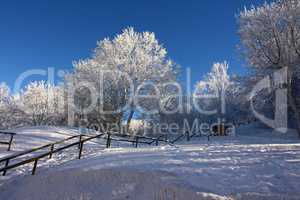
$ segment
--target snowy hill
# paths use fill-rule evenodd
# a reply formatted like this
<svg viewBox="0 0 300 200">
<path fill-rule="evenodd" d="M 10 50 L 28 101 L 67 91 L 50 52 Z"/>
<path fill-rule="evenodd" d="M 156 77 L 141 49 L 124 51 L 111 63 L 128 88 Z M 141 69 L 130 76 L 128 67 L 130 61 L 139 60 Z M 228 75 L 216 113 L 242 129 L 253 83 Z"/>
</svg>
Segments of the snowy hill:
<svg viewBox="0 0 300 200">
<path fill-rule="evenodd" d="M 42 145 L 48 144 L 48 143 L 57 141 L 69 137 L 69 136 L 78 134 L 78 129 L 74 129 L 63 127 L 46 127 L 43 126 L 39 127 L 28 127 L 9 130 L 10 132 L 14 132 L 18 135 L 14 138 L 12 148 L 11 147 L 12 152 L 20 151 L 25 150 L 32 148 L 38 147 Z M 0 158 L 5 152 L 5 148 L 6 147 L 0 146 Z M 1 134 L 0 137 L 4 137 Z M 10 152 L 6 152 L 7 153 L 12 153 Z"/>
<path fill-rule="evenodd" d="M 205 137 L 195 138 L 190 142 L 182 141 L 173 146 L 165 145 L 157 147 L 151 146 L 143 146 L 136 149 L 129 145 L 114 144 L 112 149 L 106 149 L 98 143 L 92 142 L 85 148 L 84 159 L 76 160 L 77 149 L 66 151 L 61 154 L 56 154 L 53 158 L 42 163 L 35 176 L 27 175 L 32 166 L 21 167 L 18 172 L 10 172 L 7 177 L 1 177 L 0 198 L 9 200 L 16 199 L 50 199 L 128 199 L 270 199 L 299 199 L 300 175 L 300 144 L 292 132 L 285 135 L 278 133 L 273 133 L 268 129 L 252 125 L 239 127 L 237 137 L 214 137 L 208 142 Z M 76 129 L 41 127 L 37 128 L 23 129 L 19 132 L 22 142 L 27 136 L 36 138 L 29 143 L 19 144 L 17 139 L 15 147 L 31 147 L 38 144 L 40 139 L 33 135 L 38 134 L 43 144 L 47 140 L 52 141 L 61 138 L 65 135 L 76 134 Z M 54 130 L 63 134 L 53 133 Z"/>
</svg>

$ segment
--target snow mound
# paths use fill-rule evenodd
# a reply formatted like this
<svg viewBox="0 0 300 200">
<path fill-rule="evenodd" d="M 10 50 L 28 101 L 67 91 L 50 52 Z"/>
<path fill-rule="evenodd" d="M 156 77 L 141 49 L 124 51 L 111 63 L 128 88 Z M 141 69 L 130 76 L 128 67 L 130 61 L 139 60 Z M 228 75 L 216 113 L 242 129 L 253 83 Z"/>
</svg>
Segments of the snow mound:
<svg viewBox="0 0 300 200">
<path fill-rule="evenodd" d="M 25 200 L 54 200 L 61 199 L 66 200 L 70 199 L 75 200 L 113 199 L 118 200 L 129 199 L 129 200 L 152 199 L 182 199 L 197 200 L 201 199 L 210 200 L 229 199 L 227 198 L 206 192 L 198 192 L 199 190 L 181 181 L 175 174 L 163 171 L 158 171 L 146 172 L 127 169 L 106 169 L 85 171 L 77 169 L 69 170 L 54 172 L 50 172 L 33 176 L 29 176 L 9 182 L 1 187 L 0 192 L 3 199 L 10 200 L 16 200 L 20 199 Z"/>
</svg>

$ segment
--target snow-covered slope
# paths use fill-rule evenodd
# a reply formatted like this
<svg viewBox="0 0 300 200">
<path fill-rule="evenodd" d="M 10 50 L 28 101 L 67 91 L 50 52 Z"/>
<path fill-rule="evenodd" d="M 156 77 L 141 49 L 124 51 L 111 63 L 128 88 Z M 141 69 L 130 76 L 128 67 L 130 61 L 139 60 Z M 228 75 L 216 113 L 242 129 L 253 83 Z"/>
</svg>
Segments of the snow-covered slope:
<svg viewBox="0 0 300 200">
<path fill-rule="evenodd" d="M 10 153 L 26 150 L 44 145 L 53 142 L 61 140 L 71 136 L 75 134 L 78 134 L 78 130 L 74 128 L 75 129 L 63 127 L 46 127 L 42 126 L 40 127 L 33 127 L 21 128 L 10 130 L 8 131 L 13 132 L 18 134 L 14 137 L 14 138 L 10 152 L 4 151 L 8 148 L 4 146 L 0 146 L 0 158 L 7 154 L 12 154 Z M 0 134 L 0 137 L 4 137 L 4 136 Z"/>
<path fill-rule="evenodd" d="M 293 132 L 286 135 L 270 132 L 270 130 L 258 127 L 249 126 L 239 128 L 237 137 L 214 137 L 209 143 L 205 137 L 195 138 L 190 142 L 181 142 L 175 146 L 143 147 L 137 149 L 129 147 L 121 147 L 109 149 L 102 149 L 93 150 L 97 145 L 90 144 L 86 149 L 85 158 L 81 160 L 71 159 L 67 162 L 62 163 L 63 159 L 57 159 L 53 165 L 46 164 L 40 168 L 35 176 L 13 176 L 8 180 L 1 179 L 3 184 L 0 188 L 0 199 L 28 199 L 32 200 L 39 199 L 85 199 L 198 199 L 299 199 L 300 177 L 300 145 Z M 70 152 L 66 152 L 64 156 L 68 156 Z"/>
</svg>

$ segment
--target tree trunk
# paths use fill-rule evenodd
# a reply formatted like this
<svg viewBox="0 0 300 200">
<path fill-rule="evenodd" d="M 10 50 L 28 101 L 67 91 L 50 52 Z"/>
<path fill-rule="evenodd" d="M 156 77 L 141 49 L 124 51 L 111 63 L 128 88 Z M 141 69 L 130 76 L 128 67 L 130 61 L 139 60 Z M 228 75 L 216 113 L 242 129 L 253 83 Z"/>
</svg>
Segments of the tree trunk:
<svg viewBox="0 0 300 200">
<path fill-rule="evenodd" d="M 288 101 L 294 114 L 296 121 L 296 127 L 299 139 L 300 137 L 300 115 L 297 108 L 296 102 L 293 96 L 292 91 L 292 76 L 289 70 L 288 72 Z"/>
<path fill-rule="evenodd" d="M 130 113 L 127 120 L 127 124 L 126 129 L 127 127 L 127 132 L 128 132 L 130 127 L 130 123 L 134 114 L 134 109 L 132 109 L 131 108 Z"/>
<path fill-rule="evenodd" d="M 288 93 L 289 102 L 292 110 L 294 113 L 294 114 L 296 121 L 296 128 L 298 133 L 299 139 L 300 137 L 300 116 L 296 105 L 295 100 L 291 92 L 291 89 L 287 89 L 289 90 Z"/>
</svg>

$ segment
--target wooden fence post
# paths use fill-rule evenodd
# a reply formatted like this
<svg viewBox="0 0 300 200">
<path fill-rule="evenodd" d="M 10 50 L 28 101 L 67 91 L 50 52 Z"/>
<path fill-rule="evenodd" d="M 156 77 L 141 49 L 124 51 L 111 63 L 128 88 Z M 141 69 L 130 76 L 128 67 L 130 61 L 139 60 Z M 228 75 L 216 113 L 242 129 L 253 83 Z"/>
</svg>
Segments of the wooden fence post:
<svg viewBox="0 0 300 200">
<path fill-rule="evenodd" d="M 190 141 L 190 136 L 189 131 L 186 131 L 187 142 L 188 141 Z"/>
<path fill-rule="evenodd" d="M 52 157 L 53 152 L 54 148 L 54 144 L 52 144 L 50 148 L 50 152 L 49 159 L 53 158 Z"/>
<path fill-rule="evenodd" d="M 112 134 L 108 133 L 106 145 L 106 148 L 109 148 L 111 145 L 111 135 Z"/>
<path fill-rule="evenodd" d="M 7 159 L 5 163 L 5 169 L 7 167 L 9 163 L 9 159 Z M 7 175 L 6 174 L 6 170 L 3 171 L 3 176 Z"/>
<path fill-rule="evenodd" d="M 9 152 L 11 150 L 11 146 L 13 139 L 14 135 L 12 133 L 9 141 L 8 150 Z"/>
<path fill-rule="evenodd" d="M 137 149 L 138 146 L 138 142 L 139 138 L 140 137 L 136 136 L 136 142 L 135 146 Z"/>
<path fill-rule="evenodd" d="M 82 148 L 79 146 L 81 145 L 82 135 L 79 136 L 79 140 L 78 149 Z"/>
<path fill-rule="evenodd" d="M 78 159 L 81 159 L 82 152 L 83 146 L 83 141 L 81 141 L 80 144 L 79 154 Z"/>
<path fill-rule="evenodd" d="M 36 171 L 38 159 L 35 159 L 33 168 L 32 173 L 32 175 L 34 175 Z"/>
</svg>

